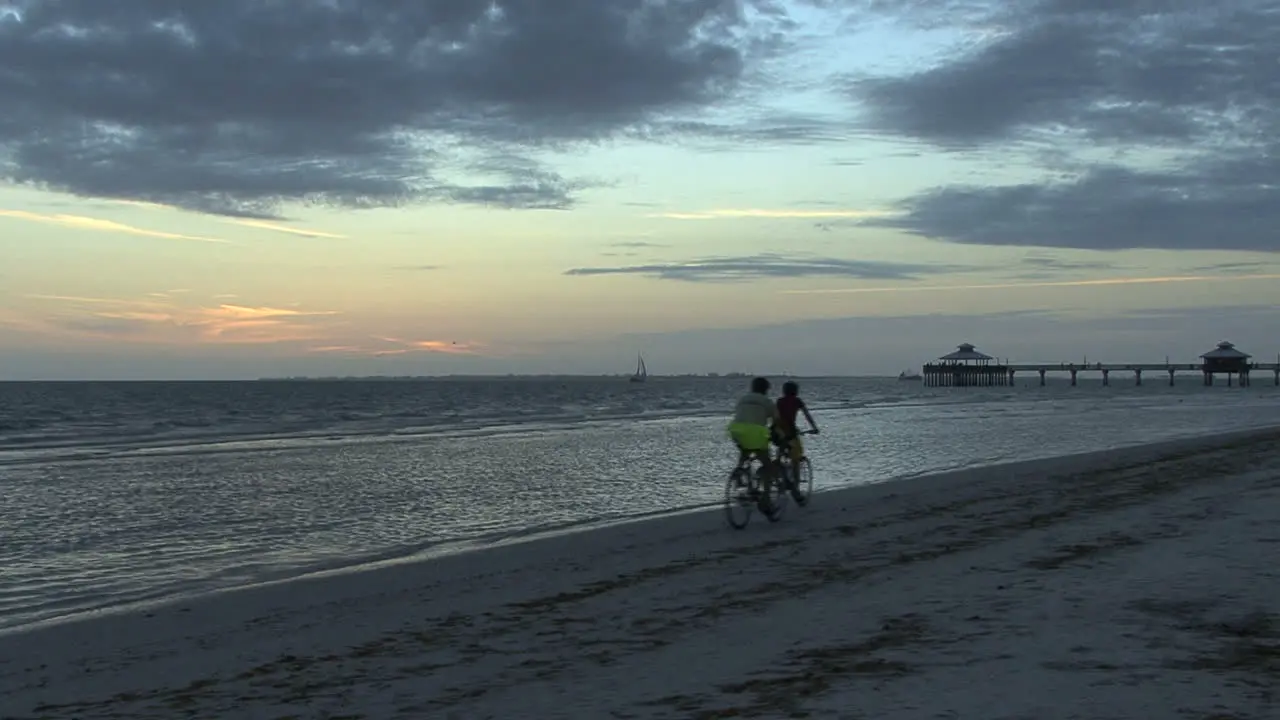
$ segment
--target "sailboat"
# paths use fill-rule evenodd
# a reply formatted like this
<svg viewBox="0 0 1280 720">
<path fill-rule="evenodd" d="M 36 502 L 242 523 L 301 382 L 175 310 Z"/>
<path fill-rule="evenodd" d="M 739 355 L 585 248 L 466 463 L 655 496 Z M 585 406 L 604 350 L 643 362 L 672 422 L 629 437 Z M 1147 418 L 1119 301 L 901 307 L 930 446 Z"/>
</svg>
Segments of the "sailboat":
<svg viewBox="0 0 1280 720">
<path fill-rule="evenodd" d="M 642 356 L 638 354 L 638 359 L 636 372 L 631 377 L 629 382 L 636 383 L 642 383 L 646 381 L 647 377 L 647 369 Z"/>
</svg>

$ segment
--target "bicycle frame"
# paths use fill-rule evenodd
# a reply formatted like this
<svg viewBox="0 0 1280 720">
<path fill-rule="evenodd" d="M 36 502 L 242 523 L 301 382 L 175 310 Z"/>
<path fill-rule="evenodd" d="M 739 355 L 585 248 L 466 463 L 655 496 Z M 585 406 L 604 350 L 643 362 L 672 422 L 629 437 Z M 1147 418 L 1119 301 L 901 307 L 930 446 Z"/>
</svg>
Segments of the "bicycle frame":
<svg viewBox="0 0 1280 720">
<path fill-rule="evenodd" d="M 789 452 L 792 442 L 801 436 L 818 434 L 813 429 L 793 432 L 787 434 L 780 439 L 774 438 L 774 444 L 777 448 L 777 455 L 774 459 L 778 462 L 785 460 L 790 461 Z"/>
<path fill-rule="evenodd" d="M 797 487 L 800 479 L 795 475 L 796 462 L 791 458 L 791 442 L 800 436 L 817 434 L 815 430 L 809 430 L 792 432 L 787 434 L 780 439 L 775 438 L 775 444 L 777 448 L 777 453 L 774 460 L 779 472 L 779 480 L 785 483 L 787 487 Z"/>
</svg>

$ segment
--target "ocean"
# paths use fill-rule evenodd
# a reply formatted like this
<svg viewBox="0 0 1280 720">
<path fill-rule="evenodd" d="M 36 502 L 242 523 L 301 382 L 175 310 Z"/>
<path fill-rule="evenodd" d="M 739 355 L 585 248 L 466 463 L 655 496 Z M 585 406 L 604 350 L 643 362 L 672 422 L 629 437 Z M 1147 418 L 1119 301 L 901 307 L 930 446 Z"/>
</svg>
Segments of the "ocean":
<svg viewBox="0 0 1280 720">
<path fill-rule="evenodd" d="M 616 378 L 548 378 L 150 383 L 0 383 L 0 631 L 317 572 L 426 557 L 532 534 L 716 505 L 734 455 L 723 428 L 745 378 L 653 378 L 640 385 Z M 927 388 L 890 378 L 819 378 L 799 380 L 823 433 L 806 439 L 819 490 L 1007 461 L 1059 455 L 1280 423 L 1280 388 L 1261 382 L 1249 388 L 1204 387 L 1191 377 L 1172 387 L 1152 381 L 1139 388 L 1117 375 L 1110 388 L 1090 381 L 999 388 Z M 783 520 L 802 523 L 804 512 L 822 512 L 820 495 L 812 507 Z"/>
</svg>

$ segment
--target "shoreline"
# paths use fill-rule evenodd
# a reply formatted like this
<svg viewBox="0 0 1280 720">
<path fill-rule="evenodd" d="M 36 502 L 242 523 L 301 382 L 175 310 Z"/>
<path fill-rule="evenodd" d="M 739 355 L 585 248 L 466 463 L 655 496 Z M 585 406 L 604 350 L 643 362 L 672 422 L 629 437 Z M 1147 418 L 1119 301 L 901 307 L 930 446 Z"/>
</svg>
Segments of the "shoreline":
<svg viewBox="0 0 1280 720">
<path fill-rule="evenodd" d="M 1192 566 L 1214 574 L 1226 601 L 1252 597 L 1279 620 L 1277 574 L 1256 570 L 1244 580 L 1227 573 L 1252 561 L 1268 565 L 1259 549 L 1214 539 L 1224 518 L 1280 511 L 1272 501 L 1280 474 L 1280 429 L 1270 427 L 962 470 L 826 491 L 778 524 L 754 523 L 739 533 L 725 528 L 718 508 L 615 524 L 582 531 L 523 537 L 457 554 L 225 591 L 142 612 L 86 619 L 0 636 L 0 717 L 170 717 L 180 709 L 217 717 L 324 717 L 341 709 L 352 717 L 420 717 L 442 712 L 471 716 L 603 717 L 625 708 L 628 717 L 709 717 L 717 706 L 774 713 L 798 702 L 819 716 L 835 708 L 887 701 L 866 683 L 897 688 L 899 703 L 931 673 L 945 678 L 959 667 L 907 671 L 925 661 L 882 656 L 930 634 L 955 635 L 955 623 L 998 625 L 1008 615 L 1025 621 L 1016 634 L 989 629 L 928 651 L 948 655 L 984 643 L 1004 648 L 986 660 L 1014 673 L 1007 660 L 1043 651 L 1015 638 L 1058 631 L 1042 616 L 1049 600 L 1059 621 L 1067 623 L 1067 605 L 1093 606 L 1096 587 L 1159 571 L 1161 563 L 1125 559 L 1184 543 L 1184 551 L 1163 550 L 1170 573 Z M 1104 658 L 1092 670 L 1032 669 L 1069 685 L 1123 662 Z M 1263 543 L 1276 526 L 1260 515 L 1253 523 L 1235 520 L 1230 531 Z M 906 705 L 880 707 L 875 717 L 922 717 Z M 767 679 L 797 662 L 808 668 L 792 680 Z M 1059 688 L 1045 717 L 1067 717 Z M 934 705 L 990 700 L 953 696 L 933 698 Z M 1149 604 L 1151 617 L 1192 611 Z M 732 683 L 764 672 L 760 688 Z M 1194 560 L 1208 548 L 1230 560 Z M 1154 714 L 1085 714 L 1091 717 L 1166 717 Z M 1079 647 L 1123 641 L 1094 637 Z M 1095 692 L 1123 695 L 1125 683 Z M 1203 589 L 1205 580 L 1191 576 L 1182 581 Z M 979 620 L 941 616 L 962 611 Z M 980 609 L 998 600 L 1005 610 Z M 1264 636 L 1253 649 L 1266 655 Z"/>
<path fill-rule="evenodd" d="M 610 517 L 601 517 L 424 543 L 411 547 L 398 547 L 310 565 L 266 571 L 256 580 L 217 587 L 207 587 L 184 592 L 168 593 L 81 610 L 14 625 L 0 625 L 0 639 L 60 626 L 103 621 L 115 617 L 159 611 L 173 605 L 189 605 L 225 596 L 300 582 L 320 581 L 400 568 L 530 543 L 610 530 L 618 527 L 690 516 L 707 515 L 707 520 L 693 520 L 712 528 L 721 522 L 722 505 L 717 502 Z M 886 485 L 898 487 L 911 483 L 933 483 L 945 485 L 959 480 L 953 476 L 1017 471 L 1024 466 L 1029 467 L 1058 460 L 1071 463 L 1104 462 L 1114 454 L 1136 450 L 1158 453 L 1167 448 L 1211 446 L 1220 442 L 1280 430 L 1280 425 L 1208 434 L 1189 434 L 1152 443 L 1136 441 L 1107 449 L 1061 455 L 1045 455 L 1022 460 L 975 464 L 870 480 L 860 484 L 816 488 L 818 498 L 834 497 L 847 492 L 861 493 L 872 487 Z M 684 416 L 646 419 L 654 421 L 677 421 L 690 419 Z M 564 428 L 547 428 L 545 432 L 555 432 Z"/>
<path fill-rule="evenodd" d="M 620 526 L 700 514 L 718 515 L 723 506 L 717 502 L 601 518 L 593 518 L 451 539 L 395 548 L 301 566 L 264 571 L 259 579 L 217 587 L 193 589 L 187 592 L 168 593 L 76 611 L 15 625 L 0 625 L 0 642 L 6 637 L 62 625 L 83 623 L 192 603 L 208 598 L 290 583 L 341 577 L 440 560 L 449 557 L 583 533 L 594 533 Z M 1087 463 L 1094 457 L 1107 457 L 1114 453 L 1151 447 L 1155 451 L 1168 447 L 1215 443 L 1227 439 L 1280 430 L 1279 425 L 1211 434 L 1191 433 L 1153 443 L 1136 441 L 1109 448 L 1072 454 L 1038 456 L 1023 460 L 988 462 L 870 480 L 864 483 L 816 489 L 820 497 L 889 484 L 896 487 L 903 483 L 927 482 L 932 478 L 943 485 L 951 481 L 952 475 L 1016 470 L 1021 466 L 1056 460 Z M 686 420 L 685 415 L 672 418 L 645 419 L 656 421 Z M 719 518 L 708 518 L 708 527 L 714 527 Z M 547 428 L 544 432 L 557 432 L 558 428 Z"/>
</svg>

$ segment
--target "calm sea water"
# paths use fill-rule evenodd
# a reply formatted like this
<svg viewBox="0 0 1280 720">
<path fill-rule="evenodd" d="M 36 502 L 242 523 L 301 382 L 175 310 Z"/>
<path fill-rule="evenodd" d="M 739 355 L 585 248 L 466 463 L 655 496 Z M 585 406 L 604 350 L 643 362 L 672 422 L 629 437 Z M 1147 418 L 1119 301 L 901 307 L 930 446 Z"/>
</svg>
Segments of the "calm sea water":
<svg viewBox="0 0 1280 720">
<path fill-rule="evenodd" d="M 209 383 L 0 383 L 0 630 L 153 599 L 171 598 L 334 567 L 443 551 L 510 535 L 715 504 L 732 454 L 722 427 L 744 380 L 653 378 L 643 386 L 613 379 L 542 379 Z M 1261 383 L 1250 388 L 1204 388 L 1189 379 L 1172 388 L 1154 382 L 1139 388 L 1125 383 L 950 389 L 879 379 L 808 379 L 801 383 L 824 431 L 808 441 L 820 489 L 1018 459 L 1042 457 L 1280 422 L 1280 388 Z"/>
</svg>

